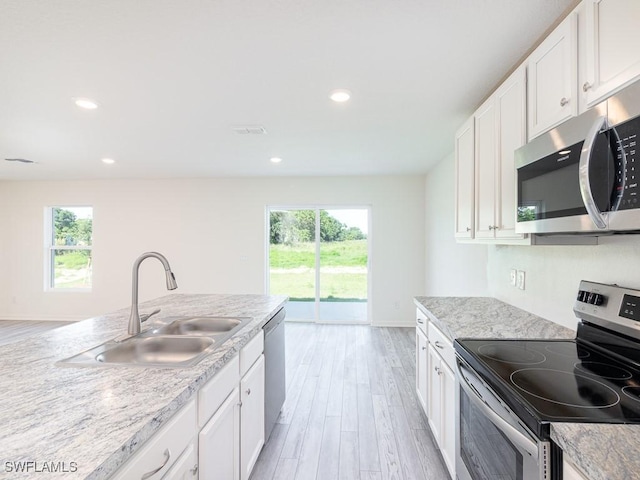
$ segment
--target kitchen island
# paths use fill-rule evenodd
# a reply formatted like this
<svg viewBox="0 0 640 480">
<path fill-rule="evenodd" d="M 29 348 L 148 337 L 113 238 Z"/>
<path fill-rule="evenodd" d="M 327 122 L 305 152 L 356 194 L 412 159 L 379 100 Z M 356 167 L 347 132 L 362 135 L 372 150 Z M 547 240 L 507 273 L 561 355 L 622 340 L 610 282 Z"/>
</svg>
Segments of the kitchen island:
<svg viewBox="0 0 640 480">
<path fill-rule="evenodd" d="M 498 338 L 521 339 L 529 338 L 552 339 L 575 339 L 575 331 L 571 330 L 493 298 L 485 297 L 415 297 L 415 304 L 448 338 L 452 342 L 457 338 Z M 581 423 L 551 423 L 551 438 L 563 451 L 564 458 L 584 472 L 590 480 L 604 480 L 640 478 L 640 443 L 637 439 L 640 434 L 640 425 Z"/>
<path fill-rule="evenodd" d="M 287 298 L 282 296 L 242 295 L 191 295 L 175 294 L 140 304 L 140 312 L 147 312 L 158 308 L 162 311 L 151 319 L 160 323 L 165 317 L 206 315 L 251 317 L 252 321 L 194 367 L 186 368 L 161 368 L 117 366 L 82 367 L 60 366 L 57 362 L 118 336 L 126 332 L 129 314 L 128 308 L 63 327 L 1 347 L 0 386 L 0 478 L 76 478 L 99 479 L 108 478 L 181 408 L 262 329 L 262 325 L 286 304 Z M 46 473 L 52 466 L 65 471 Z"/>
</svg>

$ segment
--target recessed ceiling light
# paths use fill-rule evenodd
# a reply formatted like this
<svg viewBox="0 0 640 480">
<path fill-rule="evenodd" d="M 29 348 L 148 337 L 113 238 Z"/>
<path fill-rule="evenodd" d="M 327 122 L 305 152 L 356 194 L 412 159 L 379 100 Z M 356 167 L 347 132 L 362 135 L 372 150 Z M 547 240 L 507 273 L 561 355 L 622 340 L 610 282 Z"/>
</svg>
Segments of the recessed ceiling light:
<svg viewBox="0 0 640 480">
<path fill-rule="evenodd" d="M 110 158 L 102 158 L 102 160 L 101 161 L 106 164 L 108 164 L 110 165 L 115 163 L 115 160 Z"/>
<path fill-rule="evenodd" d="M 340 102 L 345 102 L 349 100 L 351 96 L 351 92 L 349 90 L 343 89 L 337 89 L 335 90 L 334 90 L 330 93 L 329 98 L 335 102 L 342 103 Z"/>
<path fill-rule="evenodd" d="M 272 157 L 271 156 L 270 161 L 275 164 L 282 162 L 282 158 L 278 157 Z"/>
<path fill-rule="evenodd" d="M 570 153 L 572 151 L 568 150 L 564 150 L 559 152 L 557 152 L 561 155 L 566 155 Z"/>
<path fill-rule="evenodd" d="M 98 108 L 98 103 L 93 100 L 87 98 L 83 98 L 75 97 L 77 98 L 73 98 L 75 104 L 79 107 L 85 109 L 92 110 Z"/>
</svg>

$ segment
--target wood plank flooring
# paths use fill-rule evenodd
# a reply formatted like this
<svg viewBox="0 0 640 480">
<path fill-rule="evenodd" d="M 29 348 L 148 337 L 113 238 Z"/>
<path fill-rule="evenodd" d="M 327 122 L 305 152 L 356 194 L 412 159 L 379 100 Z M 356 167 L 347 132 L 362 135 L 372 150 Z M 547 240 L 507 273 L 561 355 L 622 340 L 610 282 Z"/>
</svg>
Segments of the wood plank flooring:
<svg viewBox="0 0 640 480">
<path fill-rule="evenodd" d="M 443 463 L 415 394 L 415 328 L 389 328 L 348 325 L 319 325 L 300 323 L 286 323 L 286 366 L 287 398 L 278 421 L 256 464 L 250 480 L 308 480 L 387 480 L 445 480 L 450 478 Z"/>
<path fill-rule="evenodd" d="M 69 324 L 70 322 L 48 321 L 12 321 L 0 320 L 0 345 L 8 344 L 21 339 Z"/>
</svg>

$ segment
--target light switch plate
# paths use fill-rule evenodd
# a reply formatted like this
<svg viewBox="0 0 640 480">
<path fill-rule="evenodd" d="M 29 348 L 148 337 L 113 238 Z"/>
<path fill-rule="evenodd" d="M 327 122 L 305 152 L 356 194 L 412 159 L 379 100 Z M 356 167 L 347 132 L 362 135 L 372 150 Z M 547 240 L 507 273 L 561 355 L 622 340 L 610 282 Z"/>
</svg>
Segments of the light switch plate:
<svg viewBox="0 0 640 480">
<path fill-rule="evenodd" d="M 510 284 L 515 287 L 516 285 L 516 280 L 517 270 L 515 269 L 511 269 L 510 272 Z"/>
<path fill-rule="evenodd" d="M 523 271 L 518 270 L 517 273 L 517 287 L 521 290 L 525 290 L 525 272 Z"/>
</svg>

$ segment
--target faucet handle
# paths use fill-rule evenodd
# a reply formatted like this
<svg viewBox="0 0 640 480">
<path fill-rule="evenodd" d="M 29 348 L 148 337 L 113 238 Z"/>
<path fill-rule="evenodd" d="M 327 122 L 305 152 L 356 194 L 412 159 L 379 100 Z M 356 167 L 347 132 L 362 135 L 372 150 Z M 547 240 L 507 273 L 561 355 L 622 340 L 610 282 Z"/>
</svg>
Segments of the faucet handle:
<svg viewBox="0 0 640 480">
<path fill-rule="evenodd" d="M 160 313 L 161 309 L 157 309 L 148 314 L 141 314 L 140 317 L 140 321 L 143 322 L 147 321 L 150 317 L 159 313 Z"/>
</svg>

